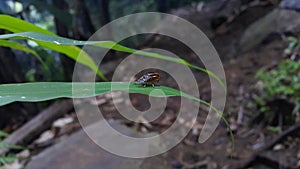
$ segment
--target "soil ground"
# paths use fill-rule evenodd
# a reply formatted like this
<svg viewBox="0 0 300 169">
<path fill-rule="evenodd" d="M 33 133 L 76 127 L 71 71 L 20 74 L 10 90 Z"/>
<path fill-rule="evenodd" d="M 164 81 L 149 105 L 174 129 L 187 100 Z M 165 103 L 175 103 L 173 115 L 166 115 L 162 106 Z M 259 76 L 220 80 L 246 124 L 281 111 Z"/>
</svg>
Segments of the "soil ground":
<svg viewBox="0 0 300 169">
<path fill-rule="evenodd" d="M 243 167 L 247 161 L 255 161 L 245 168 L 280 168 L 279 165 L 294 168 L 299 167 L 300 146 L 300 132 L 285 138 L 268 149 L 264 149 L 268 144 L 278 137 L 281 133 L 272 132 L 259 123 L 252 123 L 252 120 L 260 113 L 255 106 L 248 106 L 255 104 L 252 98 L 254 94 L 258 94 L 257 85 L 258 81 L 255 77 L 255 73 L 260 69 L 267 69 L 273 67 L 283 59 L 283 52 L 287 45 L 279 36 L 272 37 L 268 42 L 261 44 L 247 52 L 236 55 L 231 55 L 238 51 L 235 46 L 238 42 L 238 39 L 247 26 L 256 19 L 261 17 L 273 8 L 271 7 L 259 7 L 251 9 L 237 17 L 235 21 L 230 24 L 226 33 L 216 34 L 210 37 L 216 48 L 223 62 L 227 80 L 228 93 L 226 107 L 224 114 L 229 121 L 234 130 L 235 146 L 235 151 L 231 150 L 231 142 L 226 125 L 221 122 L 211 138 L 203 144 L 199 144 L 197 140 L 199 132 L 192 132 L 178 145 L 167 153 L 148 159 L 143 159 L 142 168 L 154 168 L 159 169 L 161 166 L 153 166 L 156 162 L 163 163 L 162 168 L 208 168 L 212 169 L 217 168 L 229 169 Z M 170 98 L 165 113 L 161 115 L 158 119 L 151 123 L 151 127 L 130 122 L 122 117 L 111 104 L 109 100 L 100 106 L 100 109 L 104 110 L 106 119 L 120 120 L 129 127 L 141 131 L 150 131 L 161 132 L 170 126 L 176 117 L 176 112 L 180 98 Z M 210 84 L 205 74 L 195 71 L 193 71 L 197 80 L 200 92 L 201 98 L 205 100 L 210 100 Z M 139 109 L 143 110 L 149 108 L 149 102 L 140 101 L 146 98 L 140 95 L 131 96 L 131 101 Z M 201 107 L 201 111 L 196 122 L 196 125 L 200 130 L 206 118 L 205 109 Z M 148 45 L 153 47 L 158 46 L 168 48 L 172 42 L 167 41 Z M 190 54 L 183 58 L 195 64 L 201 64 L 197 58 Z M 171 78 L 164 78 L 161 83 L 173 87 L 174 80 Z M 205 28 L 204 23 L 196 23 L 203 20 L 198 18 L 191 21 L 197 25 L 201 25 Z M 287 129 L 291 126 L 283 126 L 283 130 Z M 212 32 L 212 30 L 202 30 L 205 32 Z M 238 117 L 242 114 L 243 118 L 238 120 Z M 252 159 L 259 157 L 256 161 Z M 97 99 L 103 99 L 102 96 Z M 113 163 L 113 159 L 109 162 Z"/>
</svg>

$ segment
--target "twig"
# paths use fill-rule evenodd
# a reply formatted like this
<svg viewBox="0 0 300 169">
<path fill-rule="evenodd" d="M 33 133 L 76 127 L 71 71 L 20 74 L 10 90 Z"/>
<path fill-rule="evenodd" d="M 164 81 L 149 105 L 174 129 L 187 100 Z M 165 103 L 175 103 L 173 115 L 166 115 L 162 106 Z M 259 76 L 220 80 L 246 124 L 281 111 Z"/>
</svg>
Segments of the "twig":
<svg viewBox="0 0 300 169">
<path fill-rule="evenodd" d="M 20 128 L 14 132 L 8 137 L 4 140 L 4 142 L 10 145 L 24 145 L 28 143 L 38 136 L 46 129 L 50 127 L 51 127 L 53 121 L 59 117 L 66 113 L 73 108 L 73 104 L 72 99 L 67 99 L 69 100 L 64 100 L 53 104 L 41 112 L 35 117 L 28 122 Z M 2 148 L 4 149 L 0 149 L 0 156 L 6 153 L 10 150 L 6 148 Z"/>
<path fill-rule="evenodd" d="M 240 125 L 242 124 L 243 115 L 244 111 L 243 106 L 240 106 L 237 119 L 237 124 Z"/>
</svg>

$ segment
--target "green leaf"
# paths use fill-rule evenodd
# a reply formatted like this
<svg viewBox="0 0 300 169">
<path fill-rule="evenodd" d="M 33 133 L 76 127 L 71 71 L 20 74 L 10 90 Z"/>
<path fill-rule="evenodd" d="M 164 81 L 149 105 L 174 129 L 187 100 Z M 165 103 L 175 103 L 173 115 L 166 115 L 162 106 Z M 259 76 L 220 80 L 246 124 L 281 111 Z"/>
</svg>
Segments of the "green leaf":
<svg viewBox="0 0 300 169">
<path fill-rule="evenodd" d="M 82 64 L 87 66 L 97 73 L 98 76 L 104 80 L 108 81 L 107 80 L 89 55 L 76 46 L 64 46 L 56 44 L 58 42 L 54 40 L 59 37 L 55 35 L 55 34 L 51 32 L 41 28 L 35 25 L 19 19 L 6 15 L 0 15 L 0 29 L 4 29 L 15 33 L 33 31 L 40 34 L 42 36 L 43 34 L 50 35 L 51 39 L 50 41 L 46 41 L 46 37 L 42 38 L 42 40 L 38 41 L 40 42 L 36 41 L 39 45 L 44 47 L 64 54 L 74 60 L 76 60 L 80 52 L 81 52 L 81 56 L 77 61 Z M 5 35 L 0 35 L 0 36 L 4 36 Z M 3 39 L 7 39 L 5 38 L 0 38 Z M 68 44 L 71 45 L 73 44 Z"/>
<path fill-rule="evenodd" d="M 36 32 L 53 35 L 55 35 L 55 34 L 49 31 L 35 25 L 17 18 L 12 17 L 7 15 L 0 15 L 0 28 L 3 29 L 16 33 L 21 32 L 31 31 Z"/>
<path fill-rule="evenodd" d="M 11 163 L 18 159 L 15 155 L 10 155 L 6 156 L 0 156 L 0 165 L 4 165 L 10 163 Z"/>
<path fill-rule="evenodd" d="M 274 132 L 281 133 L 282 131 L 281 127 L 279 126 L 267 126 L 267 130 Z"/>
<path fill-rule="evenodd" d="M 0 84 L 0 106 L 16 101 L 41 101 L 53 99 L 58 98 L 79 98 L 90 97 L 103 94 L 108 92 L 115 91 L 123 91 L 133 93 L 139 93 L 157 97 L 181 96 L 189 98 L 197 101 L 201 100 L 190 95 L 184 93 L 175 89 L 164 86 L 146 87 L 145 88 L 132 82 L 100 82 L 96 83 L 86 82 L 79 83 L 61 82 L 37 82 L 35 83 L 6 84 Z M 165 96 L 154 93 L 150 93 L 155 89 L 159 89 L 165 92 Z M 73 87 L 77 90 L 73 93 L 72 89 Z"/>
<path fill-rule="evenodd" d="M 47 65 L 45 63 L 37 53 L 33 50 L 24 45 L 22 45 L 16 42 L 12 42 L 7 40 L 0 40 L 0 46 L 6 47 L 10 47 L 10 48 L 23 51 L 31 54 L 37 58 L 43 65 L 43 66 L 47 68 Z"/>
<path fill-rule="evenodd" d="M 226 92 L 225 86 L 221 79 L 212 72 L 203 68 L 191 64 L 184 60 L 149 52 L 141 51 L 125 47 L 116 43 L 112 41 L 81 41 L 73 40 L 56 36 L 55 34 L 32 24 L 16 18 L 10 16 L 4 15 L 0 15 L 0 28 L 5 29 L 18 34 L 12 34 L 0 35 L 1 39 L 13 38 L 30 39 L 36 41 L 40 45 L 46 48 L 62 53 L 75 60 L 76 60 L 78 56 L 81 51 L 78 47 L 72 46 L 64 46 L 67 45 L 92 45 L 124 52 L 131 53 L 139 54 L 145 56 L 166 60 L 178 63 L 191 67 L 206 73 L 217 80 L 217 81 L 223 88 Z M 89 56 L 82 50 L 81 57 L 76 61 L 89 67 L 99 75 L 103 80 L 107 80 L 94 62 Z M 28 31 L 35 31 L 33 32 L 26 32 Z M 22 32 L 24 33 L 17 33 Z"/>
<path fill-rule="evenodd" d="M 18 101 L 41 101 L 53 99 L 58 98 L 82 98 L 95 96 L 107 93 L 113 91 L 118 91 L 143 94 L 156 97 L 164 97 L 179 96 L 194 100 L 209 107 L 215 111 L 222 119 L 226 124 L 229 129 L 230 129 L 229 124 L 220 111 L 213 106 L 209 103 L 205 101 L 188 94 L 172 88 L 164 86 L 145 87 L 138 85 L 133 82 L 99 82 L 95 83 L 91 82 L 52 82 L 38 82 L 34 83 L 8 84 L 0 84 L 0 106 L 13 102 Z M 230 134 L 232 139 L 233 146 L 234 148 L 234 141 L 232 131 L 230 130 Z M 156 89 L 160 89 L 164 93 L 158 92 L 151 92 Z"/>
<path fill-rule="evenodd" d="M 4 132 L 0 130 L 0 137 L 6 137 L 10 134 Z"/>
<path fill-rule="evenodd" d="M 216 79 L 217 81 L 223 88 L 226 91 L 225 85 L 223 84 L 222 80 L 218 77 L 212 72 L 203 68 L 193 65 L 182 59 L 175 58 L 168 56 L 166 56 L 155 53 L 143 51 L 132 49 L 118 44 L 112 41 L 81 41 L 73 40 L 61 37 L 44 34 L 33 32 L 24 32 L 22 33 L 10 34 L 0 35 L 0 39 L 27 39 L 32 40 L 40 44 L 43 46 L 62 53 L 66 52 L 65 54 L 71 53 L 73 51 L 71 50 L 65 49 L 66 45 L 91 45 L 109 49 L 111 49 L 123 52 L 138 54 L 144 56 L 152 57 L 154 58 L 161 59 L 177 63 L 182 64 L 201 71 Z M 89 60 L 85 60 L 88 58 L 86 57 L 79 57 L 77 61 L 84 64 L 84 63 L 89 62 L 89 64 L 91 64 Z M 74 58 L 75 52 L 72 56 L 72 57 L 75 61 L 76 59 L 79 54 L 80 51 L 76 51 L 76 55 L 77 54 Z M 96 68 L 92 69 L 95 70 Z"/>
<path fill-rule="evenodd" d="M 0 142 L 0 149 L 5 148 L 17 150 L 20 150 L 25 149 L 21 146 L 8 144 L 4 142 Z"/>
</svg>

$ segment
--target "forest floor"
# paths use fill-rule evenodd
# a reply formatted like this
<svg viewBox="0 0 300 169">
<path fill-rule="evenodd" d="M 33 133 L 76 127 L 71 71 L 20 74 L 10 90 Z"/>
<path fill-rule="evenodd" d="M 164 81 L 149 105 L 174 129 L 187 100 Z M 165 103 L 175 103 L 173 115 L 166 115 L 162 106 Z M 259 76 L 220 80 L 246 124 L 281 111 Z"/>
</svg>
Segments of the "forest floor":
<svg viewBox="0 0 300 169">
<path fill-rule="evenodd" d="M 258 110 L 253 99 L 253 95 L 259 94 L 258 86 L 259 82 L 255 77 L 257 70 L 262 69 L 269 69 L 277 65 L 284 57 L 283 51 L 287 48 L 288 43 L 279 36 L 273 36 L 265 42 L 258 45 L 250 50 L 231 57 L 238 49 L 234 48 L 233 44 L 238 42 L 237 40 L 245 29 L 253 20 L 261 17 L 273 8 L 271 7 L 267 9 L 257 8 L 252 8 L 237 18 L 224 33 L 220 33 L 210 37 L 221 57 L 225 71 L 228 91 L 226 107 L 224 114 L 234 131 L 235 147 L 234 151 L 231 150 L 232 143 L 230 139 L 227 126 L 221 122 L 214 133 L 205 143 L 199 144 L 197 140 L 199 134 L 199 130 L 203 127 L 203 123 L 206 119 L 205 108 L 201 108 L 201 113 L 199 113 L 195 127 L 182 142 L 172 149 L 164 154 L 146 159 L 130 159 L 118 157 L 97 148 L 86 136 L 82 131 L 74 113 L 69 114 L 62 119 L 69 118 L 75 119 L 72 122 L 65 125 L 57 131 L 57 128 L 53 128 L 47 131 L 53 132 L 55 131 L 57 136 L 47 141 L 32 144 L 31 153 L 33 156 L 32 160 L 28 162 L 27 169 L 43 168 L 45 169 L 60 168 L 100 168 L 112 168 L 116 167 L 121 168 L 188 168 L 192 169 L 203 168 L 215 169 L 216 168 L 230 169 L 239 168 L 272 169 L 277 168 L 300 168 L 300 127 L 296 125 L 286 125 L 282 126 L 283 132 L 275 132 L 267 129 L 266 121 L 269 120 L 261 118 L 259 122 L 257 118 L 261 114 Z M 111 94 L 97 97 L 100 110 L 105 111 L 105 119 L 109 121 L 117 121 L 131 129 L 144 132 L 156 132 L 160 133 L 167 129 L 176 118 L 178 105 L 180 98 L 172 98 L 167 102 L 170 104 L 162 115 L 148 126 L 130 122 L 120 115 L 111 102 Z M 210 84 L 206 75 L 197 71 L 193 71 L 198 83 L 201 99 L 210 100 Z M 144 96 L 137 95 L 130 100 L 140 109 L 147 109 L 150 103 L 138 101 L 144 99 Z M 199 63 L 199 59 L 190 55 L 183 58 L 192 63 Z M 173 86 L 173 79 L 168 77 L 162 80 L 162 84 Z M 159 46 L 167 46 L 172 42 L 153 42 L 152 47 Z M 198 21 L 193 21 L 195 25 L 205 25 L 199 16 L 201 23 L 195 23 Z M 202 30 L 210 35 L 209 30 Z"/>
<path fill-rule="evenodd" d="M 82 131 L 77 132 L 68 138 L 62 137 L 62 141 L 40 153 L 28 164 L 28 168 L 33 169 L 48 165 L 48 168 L 59 168 L 63 166 L 66 168 L 71 168 L 75 166 L 85 168 L 91 168 L 101 165 L 101 168 L 113 168 L 122 164 L 122 168 L 196 168 L 256 168 L 273 168 L 297 168 L 299 166 L 300 140 L 300 130 L 294 126 L 283 125 L 283 133 L 280 133 L 268 130 L 264 122 L 268 120 L 262 118 L 260 122 L 254 124 L 253 120 L 261 113 L 254 107 L 249 107 L 249 103 L 255 103 L 251 96 L 258 93 L 257 86 L 258 80 L 254 77 L 257 70 L 262 68 L 275 66 L 283 57 L 282 52 L 286 47 L 286 43 L 279 39 L 275 39 L 269 43 L 260 46 L 235 58 L 223 62 L 227 80 L 228 92 L 226 108 L 224 114 L 229 121 L 234 130 L 235 150 L 231 149 L 231 142 L 227 128 L 222 121 L 213 134 L 205 143 L 199 144 L 197 140 L 199 132 L 190 132 L 186 138 L 178 145 L 166 153 L 150 158 L 137 160 L 118 157 L 102 150 L 91 142 Z M 106 120 L 120 123 L 136 131 L 143 132 L 156 132 L 160 133 L 167 129 L 172 123 L 176 117 L 176 110 L 179 106 L 180 98 L 171 98 L 165 111 L 161 116 L 149 125 L 144 125 L 131 122 L 121 116 L 111 102 L 111 94 L 98 97 L 100 105 L 99 108 L 103 111 Z M 209 99 L 210 87 L 206 75 L 196 72 L 199 85 L 201 95 L 204 100 Z M 138 109 L 145 109 L 149 106 L 149 102 L 140 101 L 146 98 L 140 95 L 136 95 L 132 101 Z M 75 121 L 61 128 L 62 136 L 80 128 L 79 122 Z M 194 129 L 201 129 L 206 118 L 204 107 L 199 114 Z M 165 83 L 173 80 L 164 79 Z M 67 161 L 74 161 L 69 164 L 64 163 Z M 75 160 L 79 158 L 80 162 Z M 157 166 L 152 164 L 161 164 Z M 67 117 L 76 115 L 72 114 Z"/>
</svg>

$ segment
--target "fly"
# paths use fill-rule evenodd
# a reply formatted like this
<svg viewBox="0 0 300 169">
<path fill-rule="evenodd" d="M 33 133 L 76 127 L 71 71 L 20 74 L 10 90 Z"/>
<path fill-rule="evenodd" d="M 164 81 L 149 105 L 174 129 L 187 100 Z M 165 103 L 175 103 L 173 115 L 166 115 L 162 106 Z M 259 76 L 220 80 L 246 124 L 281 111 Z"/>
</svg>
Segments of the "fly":
<svg viewBox="0 0 300 169">
<path fill-rule="evenodd" d="M 145 74 L 139 78 L 139 79 L 135 81 L 136 84 L 140 84 L 144 86 L 142 87 L 146 87 L 148 85 L 152 85 L 154 87 L 156 85 L 158 85 L 159 80 L 160 76 L 159 73 L 153 72 L 149 72 Z"/>
</svg>

